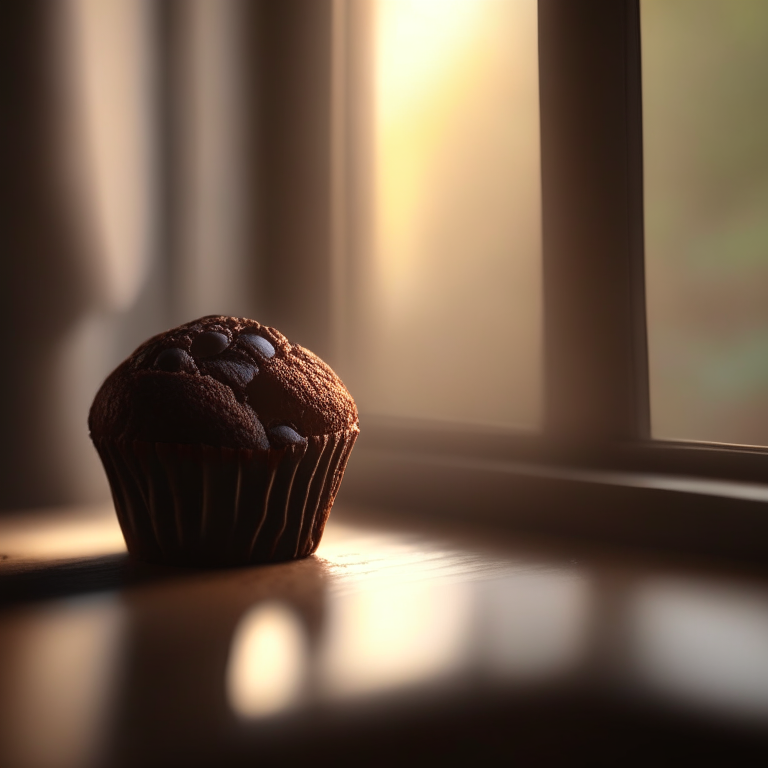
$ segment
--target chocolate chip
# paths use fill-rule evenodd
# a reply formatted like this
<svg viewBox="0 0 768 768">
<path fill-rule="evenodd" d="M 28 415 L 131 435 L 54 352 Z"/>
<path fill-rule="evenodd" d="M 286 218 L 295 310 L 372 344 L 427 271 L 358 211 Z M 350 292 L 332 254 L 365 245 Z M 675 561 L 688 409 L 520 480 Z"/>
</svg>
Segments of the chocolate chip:
<svg viewBox="0 0 768 768">
<path fill-rule="evenodd" d="M 235 386 L 243 390 L 258 373 L 258 367 L 253 363 L 246 361 L 226 360 L 218 359 L 207 361 L 201 364 L 201 370 L 205 373 L 222 382 L 230 386 Z"/>
<path fill-rule="evenodd" d="M 281 447 L 298 444 L 306 444 L 308 439 L 300 435 L 292 428 L 286 425 L 281 425 L 269 429 L 268 433 L 270 441 L 274 447 Z"/>
<path fill-rule="evenodd" d="M 260 355 L 265 358 L 272 358 L 275 354 L 275 349 L 273 345 L 263 337 L 253 333 L 245 333 L 240 335 L 240 338 L 249 346 Z"/>
<path fill-rule="evenodd" d="M 196 336 L 192 342 L 191 351 L 192 355 L 199 358 L 205 358 L 214 356 L 220 353 L 229 346 L 229 339 L 225 334 L 213 331 L 207 331 Z"/>
<path fill-rule="evenodd" d="M 184 370 L 194 369 L 194 364 L 188 353 L 180 348 L 172 347 L 164 350 L 158 355 L 153 366 L 160 370 L 168 372 L 178 372 Z"/>
</svg>

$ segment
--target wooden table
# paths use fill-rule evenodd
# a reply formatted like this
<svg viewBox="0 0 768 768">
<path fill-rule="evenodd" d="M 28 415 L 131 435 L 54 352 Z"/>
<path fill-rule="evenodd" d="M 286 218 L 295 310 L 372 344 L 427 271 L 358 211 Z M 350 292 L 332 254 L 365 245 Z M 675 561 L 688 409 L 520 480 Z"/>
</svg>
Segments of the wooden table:
<svg viewBox="0 0 768 768">
<path fill-rule="evenodd" d="M 491 765 L 735 765 L 768 763 L 768 576 L 758 570 L 644 553 L 522 538 L 512 532 L 422 523 L 394 515 L 376 516 L 346 507 L 336 509 L 317 555 L 303 561 L 259 567 L 215 570 L 189 570 L 138 563 L 128 559 L 111 509 L 100 507 L 17 513 L 0 519 L 0 765 L 9 768 L 73 768 L 139 766 L 338 765 Z"/>
</svg>

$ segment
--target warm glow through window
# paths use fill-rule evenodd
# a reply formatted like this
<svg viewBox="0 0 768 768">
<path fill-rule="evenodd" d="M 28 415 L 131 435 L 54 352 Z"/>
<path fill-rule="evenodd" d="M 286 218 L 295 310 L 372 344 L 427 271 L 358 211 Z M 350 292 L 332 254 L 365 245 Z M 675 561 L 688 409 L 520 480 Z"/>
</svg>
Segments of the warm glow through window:
<svg viewBox="0 0 768 768">
<path fill-rule="evenodd" d="M 535 430 L 540 422 L 541 376 L 541 274 L 539 137 L 536 3 L 499 0 L 385 0 L 375 3 L 374 120 L 372 158 L 373 183 L 372 252 L 364 287 L 369 342 L 354 355 L 360 364 L 355 385 L 363 411 L 401 416 L 503 424 Z"/>
</svg>

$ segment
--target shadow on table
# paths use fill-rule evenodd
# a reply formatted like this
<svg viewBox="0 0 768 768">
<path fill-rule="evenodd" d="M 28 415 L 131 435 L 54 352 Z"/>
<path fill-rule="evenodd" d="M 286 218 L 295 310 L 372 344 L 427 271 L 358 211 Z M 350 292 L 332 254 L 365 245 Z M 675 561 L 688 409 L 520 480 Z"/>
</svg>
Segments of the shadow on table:
<svg viewBox="0 0 768 768">
<path fill-rule="evenodd" d="M 208 569 L 184 568 L 147 563 L 133 559 L 126 553 L 113 554 L 51 561 L 0 561 L 0 608 L 10 605 L 110 590 L 117 590 L 136 585 L 185 578 L 195 574 L 205 573 Z"/>
</svg>

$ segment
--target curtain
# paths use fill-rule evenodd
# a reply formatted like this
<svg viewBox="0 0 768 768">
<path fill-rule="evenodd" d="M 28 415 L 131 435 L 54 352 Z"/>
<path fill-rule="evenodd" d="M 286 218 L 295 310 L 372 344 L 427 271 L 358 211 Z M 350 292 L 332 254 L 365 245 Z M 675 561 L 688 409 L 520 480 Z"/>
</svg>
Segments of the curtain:
<svg viewBox="0 0 768 768">
<path fill-rule="evenodd" d="M 257 314 L 256 176 L 254 115 L 260 4 L 234 0 L 190 0 L 167 2 L 144 0 L 20 0 L 3 5 L 0 48 L 3 138 L 0 144 L 3 250 L 0 260 L 0 345 L 4 352 L 0 397 L 0 509 L 107 501 L 108 489 L 87 433 L 87 412 L 96 390 L 109 371 L 144 339 L 171 326 L 207 313 Z"/>
</svg>

